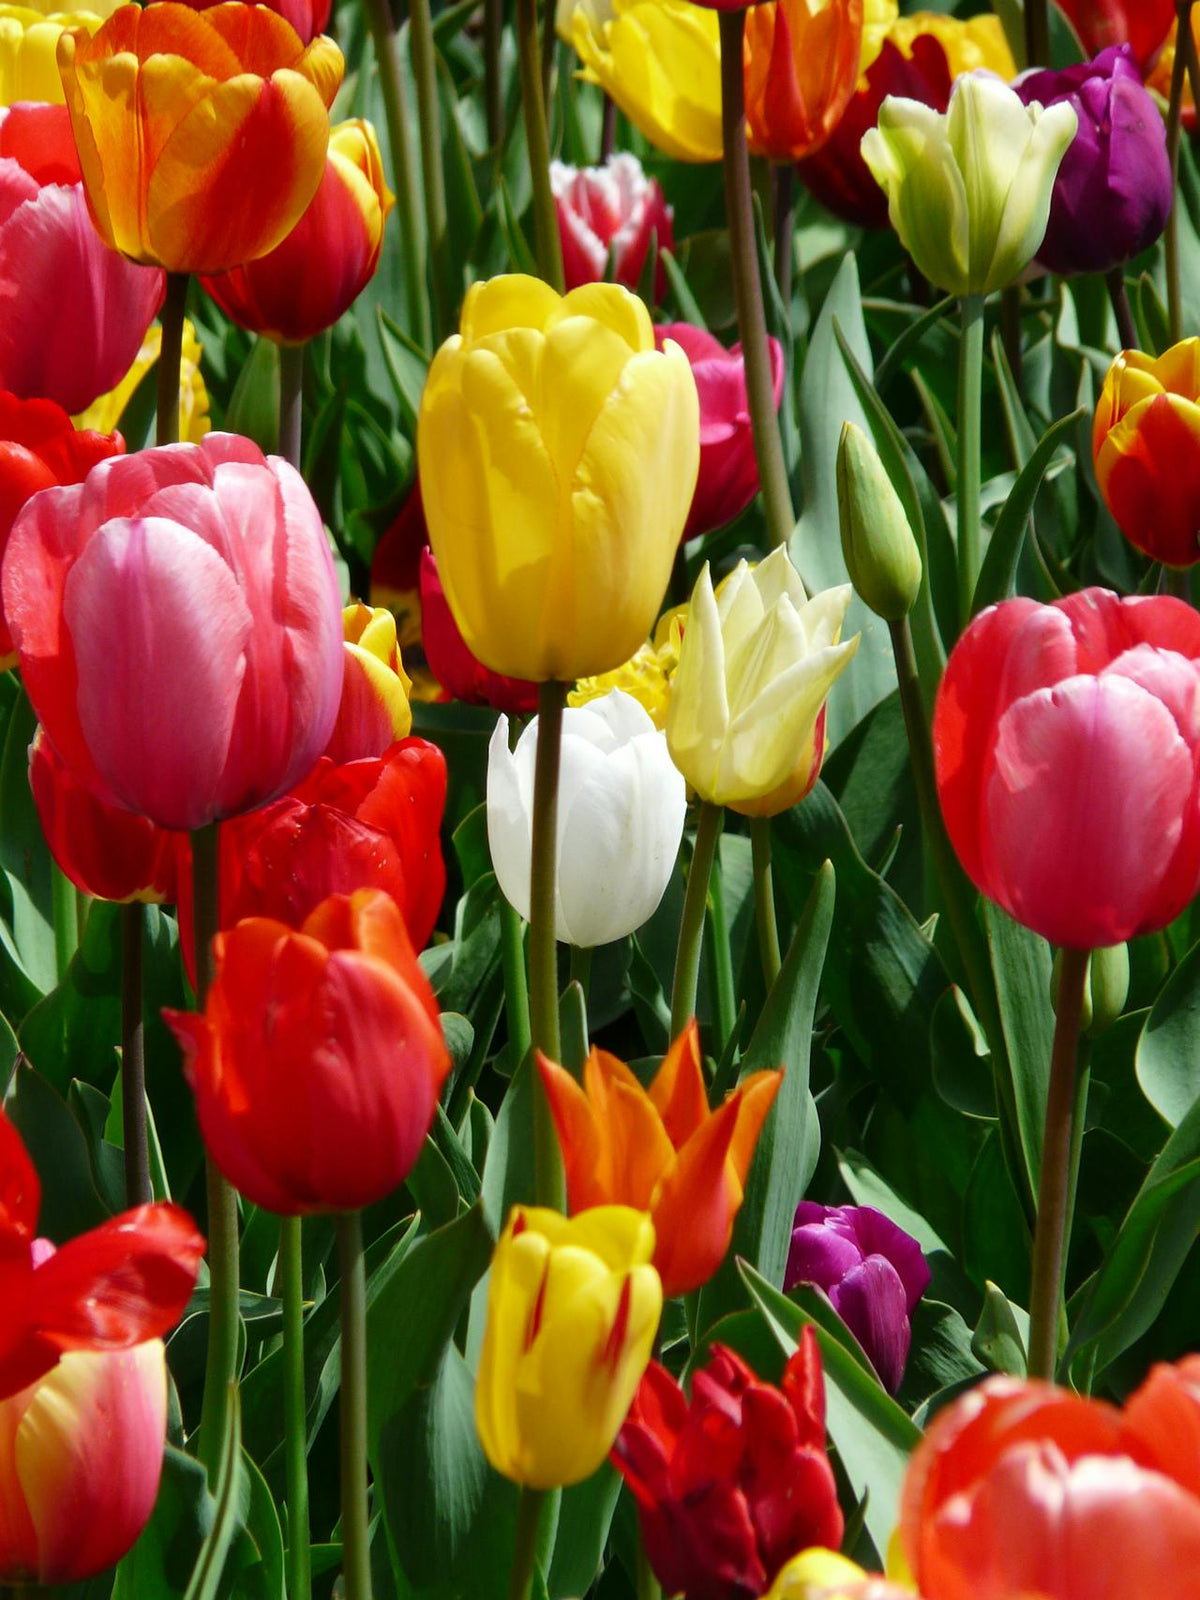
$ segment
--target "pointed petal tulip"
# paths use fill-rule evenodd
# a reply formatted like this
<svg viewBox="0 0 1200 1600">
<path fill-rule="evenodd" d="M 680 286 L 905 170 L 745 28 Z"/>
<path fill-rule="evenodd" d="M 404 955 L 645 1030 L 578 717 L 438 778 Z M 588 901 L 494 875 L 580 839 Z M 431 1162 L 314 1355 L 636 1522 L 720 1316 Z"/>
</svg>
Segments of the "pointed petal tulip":
<svg viewBox="0 0 1200 1600">
<path fill-rule="evenodd" d="M 744 54 L 748 144 L 752 152 L 776 162 L 796 162 L 820 149 L 836 128 L 853 94 L 859 76 L 863 31 L 863 0 L 838 0 L 818 4 L 811 0 L 770 0 L 747 10 Z"/>
</svg>

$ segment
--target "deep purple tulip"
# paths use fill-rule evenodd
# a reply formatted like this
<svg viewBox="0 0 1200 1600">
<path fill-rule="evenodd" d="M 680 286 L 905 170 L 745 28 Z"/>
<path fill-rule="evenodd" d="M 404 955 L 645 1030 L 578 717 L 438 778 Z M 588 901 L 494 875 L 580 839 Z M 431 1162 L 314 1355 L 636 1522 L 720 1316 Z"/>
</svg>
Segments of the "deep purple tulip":
<svg viewBox="0 0 1200 1600">
<path fill-rule="evenodd" d="M 789 1289 L 806 1282 L 820 1287 L 868 1356 L 888 1391 L 895 1394 L 902 1380 L 911 1340 L 910 1315 L 930 1282 L 930 1271 L 917 1241 L 880 1212 L 869 1206 L 829 1207 L 803 1200 L 796 1210 L 784 1288 Z"/>
<path fill-rule="evenodd" d="M 1143 83 L 1130 46 L 1123 44 L 1103 50 L 1094 60 L 1059 71 L 1037 71 L 1024 75 L 1012 86 L 1026 104 L 1069 102 L 1076 111 L 1080 127 L 1059 168 L 1054 188 L 1047 232 L 1036 259 L 1041 266 L 1060 274 L 1105 272 L 1131 259 L 1153 244 L 1164 230 L 1171 207 L 1173 190 L 1163 117 Z"/>
</svg>

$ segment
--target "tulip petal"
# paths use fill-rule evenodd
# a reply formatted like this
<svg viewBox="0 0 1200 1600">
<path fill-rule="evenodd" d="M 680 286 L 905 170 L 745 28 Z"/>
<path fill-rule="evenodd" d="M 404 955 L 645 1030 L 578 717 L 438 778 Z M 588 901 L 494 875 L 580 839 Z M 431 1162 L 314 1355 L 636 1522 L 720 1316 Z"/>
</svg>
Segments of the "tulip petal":
<svg viewBox="0 0 1200 1600">
<path fill-rule="evenodd" d="M 861 157 L 888 196 L 889 220 L 920 267 L 938 286 L 956 294 L 970 293 L 970 222 L 965 185 L 946 132 L 945 121 L 933 108 L 900 97 L 887 97 L 881 106 L 877 126 L 863 135 Z M 920 171 L 919 196 L 912 174 Z"/>
<path fill-rule="evenodd" d="M 649 1087 L 649 1097 L 674 1148 L 678 1150 L 705 1124 L 710 1114 L 701 1058 L 698 1025 L 693 1017 L 671 1045 Z"/>
<path fill-rule="evenodd" d="M 1200 559 L 1200 405 L 1176 395 L 1160 393 L 1133 406 L 1102 439 L 1096 459 L 1097 479 L 1109 509 L 1125 536 L 1138 548 L 1173 566 L 1187 567 Z"/>
</svg>

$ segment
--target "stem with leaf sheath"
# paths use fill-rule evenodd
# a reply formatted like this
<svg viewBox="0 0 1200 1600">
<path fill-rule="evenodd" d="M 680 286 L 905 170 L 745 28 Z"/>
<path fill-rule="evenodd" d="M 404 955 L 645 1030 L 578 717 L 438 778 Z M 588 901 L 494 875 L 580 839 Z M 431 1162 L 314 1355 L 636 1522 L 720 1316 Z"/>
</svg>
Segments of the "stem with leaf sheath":
<svg viewBox="0 0 1200 1600">
<path fill-rule="evenodd" d="M 283 1323 L 284 1434 L 288 1544 L 287 1553 L 288 1600 L 311 1600 L 311 1567 L 308 1472 L 307 1467 L 307 1407 L 304 1362 L 304 1333 L 301 1217 L 280 1218 L 279 1276 Z"/>
<path fill-rule="evenodd" d="M 781 957 L 773 885 L 771 846 L 771 823 L 768 817 L 751 818 L 750 826 L 757 934 L 762 968 L 766 989 L 769 994 L 781 967 Z"/>
<path fill-rule="evenodd" d="M 700 961 L 709 884 L 713 862 L 723 823 L 723 808 L 705 800 L 700 808 L 678 939 L 671 1001 L 671 1038 L 677 1038 L 695 1014 Z"/>
<path fill-rule="evenodd" d="M 361 1215 L 357 1212 L 341 1214 L 336 1221 L 341 1279 L 340 1290 L 341 1339 L 340 1448 L 343 1572 L 345 1600 L 371 1600 L 372 1590 L 369 1553 L 367 1400 L 366 1383 L 366 1292 Z"/>
<path fill-rule="evenodd" d="M 157 379 L 156 445 L 178 442 L 180 427 L 180 375 L 184 316 L 188 289 L 188 275 L 184 273 L 168 273 L 165 298 L 160 315 L 161 339 Z"/>
<path fill-rule="evenodd" d="M 513 1557 L 508 1594 L 509 1600 L 530 1600 L 537 1566 L 537 1550 L 540 1520 L 547 1492 L 522 1486 L 518 1502 Z"/>
</svg>

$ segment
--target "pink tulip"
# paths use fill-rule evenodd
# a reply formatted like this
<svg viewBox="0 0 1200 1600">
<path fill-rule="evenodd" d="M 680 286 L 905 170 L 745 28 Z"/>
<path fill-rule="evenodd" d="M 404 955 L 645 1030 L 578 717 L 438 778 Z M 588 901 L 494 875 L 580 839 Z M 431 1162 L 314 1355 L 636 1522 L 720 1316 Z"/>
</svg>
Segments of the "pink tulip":
<svg viewBox="0 0 1200 1600">
<path fill-rule="evenodd" d="M 138 1538 L 155 1505 L 161 1472 L 167 1413 L 166 1362 L 162 1340 L 153 1339 L 125 1351 L 68 1351 L 50 1373 L 0 1403 L 0 1583 L 48 1585 L 73 1584 L 115 1565 Z"/>
<path fill-rule="evenodd" d="M 1164 927 L 1188 905 L 1200 884 L 1200 614 L 1171 597 L 1122 598 L 1094 587 L 1046 606 L 1022 597 L 991 608 L 976 618 L 951 655 L 937 699 L 934 738 L 939 796 L 951 840 L 966 871 L 978 887 L 1019 921 L 1055 943 L 1082 949 L 1109 946 Z"/>
<path fill-rule="evenodd" d="M 613 280 L 635 291 L 638 287 L 653 236 L 657 238 L 657 250 L 673 249 L 672 212 L 656 179 L 648 179 L 635 155 L 622 152 L 610 156 L 603 167 L 578 169 L 556 161 L 551 163 L 551 184 L 554 191 L 567 290 L 607 278 L 610 250 Z M 666 290 L 664 267 L 657 265 L 654 298 L 659 299 Z"/>
<path fill-rule="evenodd" d="M 699 475 L 683 537 L 686 541 L 728 524 L 745 509 L 758 491 L 759 482 L 741 346 L 726 349 L 713 335 L 688 323 L 678 323 L 656 326 L 655 337 L 659 349 L 668 338 L 682 347 L 691 364 L 700 400 L 700 460 Z M 776 339 L 768 337 L 775 405 L 779 408 L 785 368 L 782 347 Z"/>
<path fill-rule="evenodd" d="M 50 398 L 70 413 L 80 412 L 122 379 L 136 358 L 147 329 L 162 303 L 165 279 L 160 270 L 130 263 L 104 244 L 89 218 L 66 106 L 27 104 L 0 110 L 0 386 L 23 398 Z"/>
<path fill-rule="evenodd" d="M 213 433 L 198 444 L 171 445 L 101 462 L 82 484 L 46 490 L 26 505 L 12 528 L 3 567 L 4 603 L 27 692 L 48 736 L 66 763 L 99 793 L 169 829 L 190 829 L 257 807 L 286 791 L 308 773 L 331 735 L 342 684 L 342 626 L 337 582 L 319 510 L 295 469 L 239 436 Z"/>
</svg>

